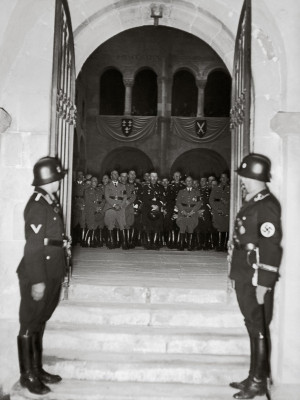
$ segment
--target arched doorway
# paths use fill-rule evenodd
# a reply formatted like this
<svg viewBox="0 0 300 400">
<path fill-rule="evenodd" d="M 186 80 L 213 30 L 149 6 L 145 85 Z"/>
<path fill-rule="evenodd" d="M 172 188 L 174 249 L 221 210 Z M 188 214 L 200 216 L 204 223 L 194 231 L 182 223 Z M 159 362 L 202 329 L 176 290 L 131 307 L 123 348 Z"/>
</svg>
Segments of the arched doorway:
<svg viewBox="0 0 300 400">
<path fill-rule="evenodd" d="M 176 171 L 180 171 L 183 176 L 191 175 L 194 178 L 198 178 L 204 176 L 215 175 L 213 176 L 219 177 L 222 172 L 230 170 L 225 160 L 220 154 L 213 150 L 202 148 L 197 148 L 183 153 L 175 160 L 171 168 L 171 176 Z"/>
<path fill-rule="evenodd" d="M 120 172 L 123 170 L 127 171 L 132 169 L 136 171 L 137 176 L 141 176 L 145 173 L 153 169 L 153 165 L 151 159 L 142 151 L 138 149 L 130 147 L 120 147 L 110 152 L 105 158 L 102 163 L 101 168 L 101 176 L 104 174 L 109 174 L 114 168 Z"/>
<path fill-rule="evenodd" d="M 100 108 L 99 113 L 103 115 L 123 115 L 124 109 L 124 103 L 125 89 L 122 74 L 118 70 L 114 68 L 110 68 L 104 72 L 101 76 L 100 81 Z"/>
<path fill-rule="evenodd" d="M 172 116 L 181 116 L 185 117 L 196 116 L 197 110 L 197 90 L 195 78 L 192 73 L 186 70 L 180 70 L 174 74 L 173 80 L 172 93 Z"/>
<path fill-rule="evenodd" d="M 157 76 L 155 72 L 148 68 L 145 68 L 138 72 L 135 77 L 132 94 L 132 115 L 145 115 L 143 116 L 157 115 Z"/>
<path fill-rule="evenodd" d="M 226 72 L 221 70 L 216 70 L 211 72 L 208 76 L 207 81 L 205 88 L 204 101 L 204 112 L 205 116 L 210 117 L 229 117 L 230 112 L 231 94 L 231 84 L 232 84 L 230 75 Z"/>
</svg>

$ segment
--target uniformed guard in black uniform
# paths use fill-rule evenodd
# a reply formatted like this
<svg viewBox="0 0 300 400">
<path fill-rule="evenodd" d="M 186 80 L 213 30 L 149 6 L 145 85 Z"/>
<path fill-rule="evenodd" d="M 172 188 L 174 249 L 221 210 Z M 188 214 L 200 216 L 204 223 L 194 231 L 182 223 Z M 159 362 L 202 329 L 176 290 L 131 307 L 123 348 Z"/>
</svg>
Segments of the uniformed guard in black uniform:
<svg viewBox="0 0 300 400">
<path fill-rule="evenodd" d="M 278 272 L 281 260 L 282 252 L 280 244 L 282 235 L 281 226 L 281 211 L 280 204 L 267 188 L 266 183 L 270 181 L 270 162 L 268 158 L 258 154 L 251 154 L 245 157 L 237 171 L 247 191 L 246 199 L 236 217 L 232 243 L 229 253 L 229 262 L 231 259 L 231 269 L 230 276 L 235 282 L 236 294 L 240 309 L 245 319 L 245 324 L 250 338 L 251 358 L 249 375 L 243 382 L 234 382 L 229 385 L 241 390 L 233 396 L 237 399 L 251 399 L 259 395 L 268 394 L 267 379 L 269 372 L 270 343 L 269 326 L 272 318 L 274 287 L 279 276 Z"/>
<path fill-rule="evenodd" d="M 18 339 L 18 350 L 20 370 L 20 384 L 34 394 L 46 394 L 51 390 L 45 385 L 60 382 L 61 376 L 49 374 L 42 367 L 43 335 L 46 323 L 50 318 L 59 301 L 61 286 L 66 270 L 65 248 L 69 245 L 65 237 L 61 209 L 55 195 L 59 188 L 59 182 L 65 174 L 58 160 L 51 157 L 46 157 L 39 160 L 34 167 L 34 183 L 35 189 L 27 204 L 24 212 L 25 224 L 25 236 L 26 242 L 24 250 L 24 255 L 17 270 L 20 286 L 21 299 L 19 315 L 20 321 L 20 329 Z"/>
<path fill-rule="evenodd" d="M 170 184 L 168 194 L 167 207 L 170 213 L 172 212 L 171 221 L 172 224 L 170 241 L 168 239 L 168 247 L 172 249 L 172 248 L 176 248 L 179 243 L 179 236 L 180 238 L 178 227 L 176 223 L 177 214 L 178 211 L 176 207 L 176 199 L 180 190 L 184 189 L 186 186 L 181 180 L 181 173 L 177 170 L 173 175 L 173 179 Z M 175 214 L 176 217 L 174 218 Z"/>
<path fill-rule="evenodd" d="M 146 233 L 146 238 L 145 249 L 159 249 L 159 234 L 163 228 L 163 214 L 162 214 L 164 202 L 163 187 L 157 183 L 158 176 L 156 172 L 151 172 L 150 177 L 150 183 L 144 185 L 141 192 L 140 199 L 142 203 L 142 223 Z"/>
</svg>

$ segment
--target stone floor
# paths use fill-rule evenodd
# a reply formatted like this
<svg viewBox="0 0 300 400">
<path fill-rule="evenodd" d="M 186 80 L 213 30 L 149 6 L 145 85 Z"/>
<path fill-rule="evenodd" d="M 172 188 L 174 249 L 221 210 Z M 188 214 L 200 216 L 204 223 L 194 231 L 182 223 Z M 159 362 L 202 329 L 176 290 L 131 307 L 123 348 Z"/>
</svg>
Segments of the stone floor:
<svg viewBox="0 0 300 400">
<path fill-rule="evenodd" d="M 241 379 L 247 374 L 249 345 L 242 319 L 228 283 L 226 257 L 225 253 L 205 252 L 180 252 L 171 250 L 149 251 L 138 249 L 128 251 L 100 249 L 84 249 L 76 247 L 73 257 L 73 274 L 67 300 L 62 300 L 47 327 L 44 344 L 46 369 L 62 375 L 64 379 L 61 384 L 52 387 L 52 392 L 45 398 L 51 400 L 182 400 L 224 400 L 232 398 L 233 391 L 227 384 L 232 380 Z M 16 383 L 11 394 L 11 400 L 31 398 Z"/>
</svg>

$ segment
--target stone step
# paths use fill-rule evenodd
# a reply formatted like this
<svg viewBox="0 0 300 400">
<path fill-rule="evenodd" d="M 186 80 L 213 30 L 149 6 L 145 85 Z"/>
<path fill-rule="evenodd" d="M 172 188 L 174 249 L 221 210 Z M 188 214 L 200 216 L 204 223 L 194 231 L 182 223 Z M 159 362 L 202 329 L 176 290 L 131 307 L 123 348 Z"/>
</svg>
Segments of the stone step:
<svg viewBox="0 0 300 400">
<path fill-rule="evenodd" d="M 73 279 L 69 288 L 68 293 L 69 299 L 73 299 L 79 301 L 100 301 L 103 303 L 124 303 L 122 302 L 131 303 L 170 304 L 192 304 L 215 303 L 225 303 L 229 300 L 225 282 L 219 289 L 206 287 L 205 283 L 200 287 L 194 287 L 191 285 L 177 287 L 166 281 L 162 287 L 156 286 L 144 285 L 138 282 L 128 285 L 119 283 L 105 284 L 91 280 L 88 284 L 86 279 L 81 281 L 76 279 Z"/>
<path fill-rule="evenodd" d="M 162 383 L 119 382 L 97 381 L 67 380 L 63 380 L 60 384 L 51 386 L 52 392 L 42 398 L 46 400 L 230 400 L 235 391 L 226 385 L 196 385 L 172 383 L 173 384 Z M 32 400 L 33 396 L 26 390 L 21 388 L 19 384 L 16 384 L 13 389 L 10 395 L 10 400 Z M 258 399 L 266 397 L 255 397 Z"/>
<path fill-rule="evenodd" d="M 125 382 L 145 382 L 168 383 L 203 384 L 213 385 L 214 384 L 224 385 L 233 380 L 238 380 L 247 375 L 248 363 L 248 357 L 244 356 L 235 356 L 176 354 L 140 354 L 118 353 L 103 353 L 103 352 L 75 350 L 70 351 L 58 349 L 53 349 L 53 355 L 45 351 L 44 364 L 45 369 L 61 375 L 66 379 L 97 380 Z"/>
<path fill-rule="evenodd" d="M 138 353 L 201 354 L 242 355 L 249 354 L 249 342 L 245 328 L 223 328 L 213 329 L 201 328 L 179 327 L 121 326 L 97 326 L 89 324 L 82 324 L 54 323 L 52 320 L 47 327 L 44 338 L 44 346 L 47 350 L 55 348 L 64 349 L 71 351 L 78 349 L 86 351 L 92 351 Z"/>
<path fill-rule="evenodd" d="M 235 306 L 231 305 L 216 304 L 186 305 L 131 304 L 109 303 L 85 303 L 70 301 L 64 301 L 57 309 L 52 317 L 52 321 L 73 323 L 76 322 L 100 325 L 131 325 L 154 326 L 174 326 L 197 327 L 238 327 L 243 326 L 243 322 L 242 315 Z"/>
</svg>

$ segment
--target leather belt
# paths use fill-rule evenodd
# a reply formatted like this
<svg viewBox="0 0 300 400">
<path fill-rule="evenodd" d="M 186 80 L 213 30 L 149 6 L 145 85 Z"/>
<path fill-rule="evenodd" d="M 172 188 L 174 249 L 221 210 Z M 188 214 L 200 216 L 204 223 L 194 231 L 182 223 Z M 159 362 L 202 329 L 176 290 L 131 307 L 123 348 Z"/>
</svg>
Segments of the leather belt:
<svg viewBox="0 0 300 400">
<path fill-rule="evenodd" d="M 181 203 L 182 206 L 194 207 L 195 205 L 196 204 L 191 204 Z"/>
<path fill-rule="evenodd" d="M 117 200 L 123 200 L 123 197 L 113 196 L 108 196 L 112 199 Z"/>
<path fill-rule="evenodd" d="M 44 238 L 44 245 L 47 246 L 64 247 L 65 247 L 67 241 L 61 240 L 55 240 L 47 238 Z"/>
<path fill-rule="evenodd" d="M 234 248 L 238 250 L 252 251 L 256 249 L 258 247 L 255 244 L 251 243 L 241 244 L 237 242 L 234 243 Z"/>
</svg>

